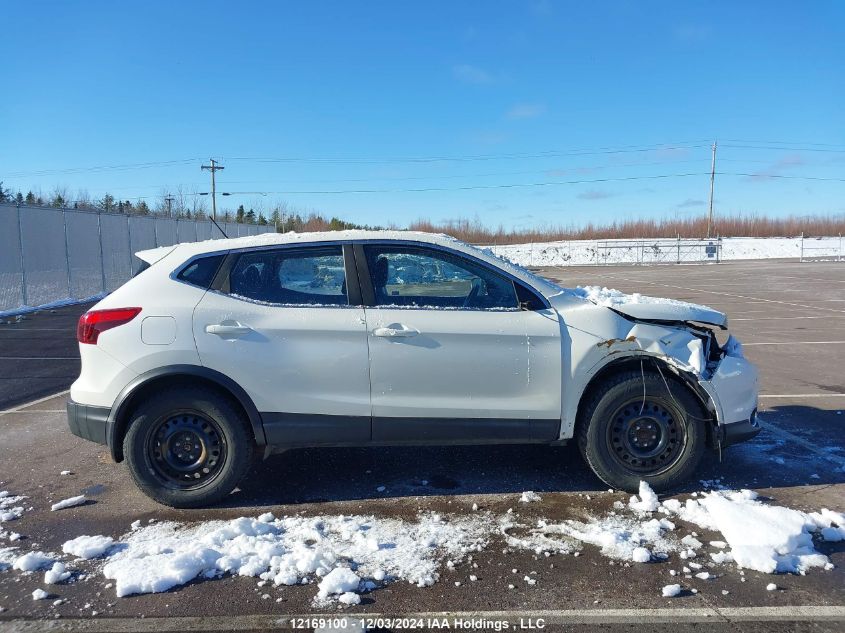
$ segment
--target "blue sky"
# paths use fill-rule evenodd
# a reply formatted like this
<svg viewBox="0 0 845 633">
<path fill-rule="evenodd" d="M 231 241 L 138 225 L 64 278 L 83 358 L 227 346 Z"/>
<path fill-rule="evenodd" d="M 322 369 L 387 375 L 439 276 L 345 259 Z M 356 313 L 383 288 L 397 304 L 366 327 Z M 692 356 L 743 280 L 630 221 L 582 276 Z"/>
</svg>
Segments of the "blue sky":
<svg viewBox="0 0 845 633">
<path fill-rule="evenodd" d="M 705 212 L 709 186 L 710 142 L 719 139 L 716 213 L 842 213 L 845 207 L 845 4 L 838 2 L 297 2 L 114 2 L 21 2 L 4 4 L 3 96 L 0 100 L 0 177 L 7 186 L 51 192 L 54 186 L 153 202 L 165 190 L 208 191 L 208 174 L 199 165 L 213 156 L 226 165 L 219 177 L 220 191 L 249 192 L 221 199 L 221 205 L 268 208 L 279 201 L 360 222 L 404 224 L 417 218 L 477 217 L 490 225 L 525 226 L 611 221 L 631 216 L 681 216 Z"/>
</svg>

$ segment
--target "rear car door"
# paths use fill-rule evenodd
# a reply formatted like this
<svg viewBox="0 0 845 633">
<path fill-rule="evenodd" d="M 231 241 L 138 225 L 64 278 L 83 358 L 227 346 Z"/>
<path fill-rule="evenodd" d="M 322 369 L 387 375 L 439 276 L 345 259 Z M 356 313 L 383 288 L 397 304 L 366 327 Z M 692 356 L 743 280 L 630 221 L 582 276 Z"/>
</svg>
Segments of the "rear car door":
<svg viewBox="0 0 845 633">
<path fill-rule="evenodd" d="M 340 244 L 261 248 L 229 254 L 212 286 L 195 309 L 193 321 L 194 335 L 202 364 L 229 376 L 248 392 L 262 416 L 269 444 L 327 444 L 370 441 L 370 411 L 367 334 L 356 274 L 351 274 L 352 283 L 347 283 L 347 264 L 352 265 L 352 253 Z"/>
<path fill-rule="evenodd" d="M 491 265 L 449 249 L 427 245 L 393 242 L 356 245 L 355 252 L 365 300 L 369 346 L 374 441 L 522 441 L 556 439 L 559 430 L 561 403 L 561 334 L 558 316 L 539 295 Z"/>
</svg>

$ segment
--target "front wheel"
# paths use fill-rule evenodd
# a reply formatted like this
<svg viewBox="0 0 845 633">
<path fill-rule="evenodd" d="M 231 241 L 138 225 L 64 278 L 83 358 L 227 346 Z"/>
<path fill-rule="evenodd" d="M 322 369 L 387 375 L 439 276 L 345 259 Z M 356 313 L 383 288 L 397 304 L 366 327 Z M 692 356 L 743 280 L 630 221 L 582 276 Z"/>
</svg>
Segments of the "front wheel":
<svg viewBox="0 0 845 633">
<path fill-rule="evenodd" d="M 705 414 L 700 403 L 686 387 L 652 372 L 624 372 L 611 377 L 592 390 L 578 423 L 578 445 L 587 463 L 601 480 L 610 486 L 635 493 L 642 479 L 657 491 L 673 488 L 691 476 L 702 458 L 705 446 Z"/>
<path fill-rule="evenodd" d="M 132 412 L 129 429 L 124 439 L 124 453 L 131 474 L 135 482 L 144 493 L 160 503 L 176 508 L 194 508 L 215 504 L 230 493 L 249 469 L 254 451 L 253 441 L 245 419 L 230 400 L 211 390 L 199 387 L 184 387 L 161 392 L 140 405 Z"/>
</svg>

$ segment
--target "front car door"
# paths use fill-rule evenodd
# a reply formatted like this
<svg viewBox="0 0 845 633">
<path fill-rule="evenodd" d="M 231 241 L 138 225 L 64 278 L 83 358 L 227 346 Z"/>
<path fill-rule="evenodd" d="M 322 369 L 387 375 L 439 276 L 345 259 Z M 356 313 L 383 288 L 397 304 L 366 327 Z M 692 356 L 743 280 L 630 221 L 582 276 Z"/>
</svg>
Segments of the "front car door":
<svg viewBox="0 0 845 633">
<path fill-rule="evenodd" d="M 195 339 L 202 364 L 231 377 L 248 392 L 261 414 L 268 444 L 328 444 L 370 441 L 370 416 L 367 333 L 351 251 L 339 244 L 275 247 L 230 253 L 213 284 L 195 309 L 193 323 Z M 353 272 L 347 284 L 347 264 Z"/>
<path fill-rule="evenodd" d="M 379 242 L 356 244 L 355 255 L 365 300 L 369 347 L 374 441 L 395 442 L 445 441 L 492 442 L 551 440 L 558 437 L 561 406 L 561 335 L 559 317 L 544 299 L 499 269 L 451 249 L 420 243 Z"/>
</svg>

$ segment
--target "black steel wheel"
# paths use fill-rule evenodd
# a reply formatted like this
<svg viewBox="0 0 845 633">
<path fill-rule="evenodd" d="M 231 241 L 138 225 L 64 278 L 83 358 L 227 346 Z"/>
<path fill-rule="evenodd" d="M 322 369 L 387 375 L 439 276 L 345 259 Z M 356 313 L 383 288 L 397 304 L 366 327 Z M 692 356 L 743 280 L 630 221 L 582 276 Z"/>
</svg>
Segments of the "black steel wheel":
<svg viewBox="0 0 845 633">
<path fill-rule="evenodd" d="M 607 427 L 607 441 L 614 459 L 623 467 L 631 471 L 654 475 L 667 468 L 673 466 L 683 453 L 687 437 L 685 425 L 678 422 L 683 420 L 683 415 L 674 404 L 653 398 L 643 399 L 641 396 L 622 405 L 613 415 Z"/>
<path fill-rule="evenodd" d="M 130 414 L 129 428 L 123 440 L 124 455 L 134 481 L 143 492 L 158 502 L 174 507 L 191 508 L 213 505 L 229 495 L 249 470 L 255 451 L 255 443 L 249 424 L 237 403 L 223 393 L 199 386 L 182 386 L 164 390 L 144 399 Z"/>
<path fill-rule="evenodd" d="M 159 421 L 154 430 L 149 436 L 147 453 L 150 464 L 163 484 L 181 489 L 194 489 L 206 485 L 218 475 L 226 459 L 227 446 L 225 436 L 214 421 L 195 411 L 184 411 L 170 415 Z"/>
<path fill-rule="evenodd" d="M 592 386 L 585 396 L 576 425 L 576 438 L 585 461 L 601 480 L 614 488 L 636 493 L 641 481 L 645 481 L 657 491 L 671 489 L 691 477 L 703 455 L 706 439 L 706 412 L 698 399 L 685 384 L 671 376 L 662 376 L 657 372 L 640 370 L 617 373 Z"/>
</svg>

